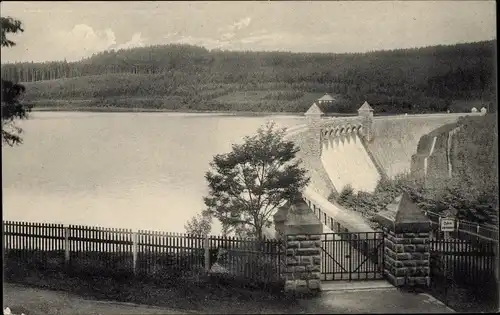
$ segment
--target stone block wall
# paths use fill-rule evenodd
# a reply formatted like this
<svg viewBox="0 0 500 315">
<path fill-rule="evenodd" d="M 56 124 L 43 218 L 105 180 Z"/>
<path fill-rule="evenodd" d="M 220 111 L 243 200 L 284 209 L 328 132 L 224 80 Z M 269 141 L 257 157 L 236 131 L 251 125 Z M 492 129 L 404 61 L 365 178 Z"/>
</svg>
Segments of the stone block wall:
<svg viewBox="0 0 500 315">
<path fill-rule="evenodd" d="M 406 286 L 428 286 L 430 279 L 430 247 L 429 243 L 430 237 L 430 233 L 395 233 L 391 231 L 387 231 L 385 242 L 384 273 L 390 283 L 397 287 Z"/>
<path fill-rule="evenodd" d="M 369 143 L 373 140 L 374 136 L 373 125 L 373 113 L 370 114 L 372 115 L 369 115 L 363 116 L 362 122 L 363 126 L 363 135 L 365 140 Z"/>
<path fill-rule="evenodd" d="M 286 252 L 286 273 L 285 292 L 303 294 L 312 294 L 319 293 L 321 289 L 321 234 L 314 235 L 287 235 Z"/>
<path fill-rule="evenodd" d="M 296 157 L 302 160 L 302 166 L 308 171 L 308 175 L 311 179 L 310 186 L 320 194 L 326 198 L 330 196 L 331 194 L 336 192 L 330 178 L 326 172 L 320 159 L 321 149 L 320 131 L 308 129 L 287 138 L 287 140 L 293 141 L 300 149 Z"/>
</svg>

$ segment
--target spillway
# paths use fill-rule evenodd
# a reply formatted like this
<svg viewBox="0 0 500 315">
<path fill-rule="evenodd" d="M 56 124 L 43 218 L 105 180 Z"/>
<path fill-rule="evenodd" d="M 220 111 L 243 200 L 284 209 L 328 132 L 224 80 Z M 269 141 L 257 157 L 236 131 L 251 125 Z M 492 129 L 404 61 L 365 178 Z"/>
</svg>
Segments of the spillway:
<svg viewBox="0 0 500 315">
<path fill-rule="evenodd" d="M 357 134 L 355 133 L 343 134 L 333 138 L 323 140 L 323 144 L 321 156 L 321 161 L 335 188 L 339 192 L 347 185 L 351 185 L 355 191 L 363 191 L 372 192 L 375 188 L 380 177 L 379 173 Z"/>
</svg>

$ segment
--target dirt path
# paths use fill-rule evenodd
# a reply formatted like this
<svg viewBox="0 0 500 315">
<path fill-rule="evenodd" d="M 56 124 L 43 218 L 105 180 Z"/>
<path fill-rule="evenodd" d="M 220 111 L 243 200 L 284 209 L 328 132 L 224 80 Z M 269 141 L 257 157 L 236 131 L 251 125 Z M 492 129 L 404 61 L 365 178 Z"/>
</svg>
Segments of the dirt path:
<svg viewBox="0 0 500 315">
<path fill-rule="evenodd" d="M 164 308 L 134 305 L 135 304 L 108 302 L 89 300 L 78 296 L 63 292 L 57 291 L 52 291 L 28 287 L 21 285 L 4 283 L 3 301 L 4 307 L 9 307 L 13 314 L 38 315 L 45 315 L 49 314 L 54 315 L 104 315 L 121 314 L 125 315 L 132 314 L 189 314 L 192 312 L 181 311 Z"/>
<path fill-rule="evenodd" d="M 454 312 L 435 299 L 425 294 L 406 293 L 394 289 L 382 290 L 362 290 L 358 291 L 346 290 L 331 292 L 325 292 L 316 298 L 299 300 L 288 307 L 277 308 L 265 303 L 240 303 L 236 302 L 232 305 L 223 305 L 223 303 L 218 307 L 211 307 L 207 305 L 207 309 L 195 311 L 185 311 L 159 307 L 153 307 L 126 303 L 106 302 L 93 300 L 59 291 L 52 291 L 14 284 L 4 284 L 4 307 L 10 307 L 13 314 L 40 315 L 91 315 L 170 314 L 199 314 L 203 313 L 216 314 L 312 314 L 320 313 L 331 314 L 374 313 L 447 313 Z"/>
</svg>

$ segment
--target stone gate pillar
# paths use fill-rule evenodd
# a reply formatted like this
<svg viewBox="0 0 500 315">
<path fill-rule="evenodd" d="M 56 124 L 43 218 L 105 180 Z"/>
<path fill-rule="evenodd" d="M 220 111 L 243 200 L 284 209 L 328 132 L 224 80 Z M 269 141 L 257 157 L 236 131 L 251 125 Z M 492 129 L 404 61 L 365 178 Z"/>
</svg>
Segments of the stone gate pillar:
<svg viewBox="0 0 500 315">
<path fill-rule="evenodd" d="M 377 220 L 387 231 L 385 239 L 384 258 L 384 273 L 390 283 L 397 287 L 405 287 L 428 286 L 430 282 L 430 244 L 429 246 L 431 228 L 430 221 L 421 210 L 410 200 L 409 196 L 406 192 L 394 200 L 392 204 L 388 205 L 387 209 L 378 213 Z"/>
<path fill-rule="evenodd" d="M 301 199 L 297 199 L 290 206 L 285 223 L 286 249 L 286 273 L 285 292 L 293 294 L 318 294 L 321 290 L 321 239 L 323 231 L 323 226 L 314 215 L 306 203 Z"/>
<path fill-rule="evenodd" d="M 286 204 L 281 207 L 279 207 L 277 211 L 273 216 L 274 225 L 275 229 L 275 235 L 276 239 L 280 239 L 285 240 L 285 224 L 290 206 L 291 206 L 290 202 L 287 202 Z"/>
</svg>

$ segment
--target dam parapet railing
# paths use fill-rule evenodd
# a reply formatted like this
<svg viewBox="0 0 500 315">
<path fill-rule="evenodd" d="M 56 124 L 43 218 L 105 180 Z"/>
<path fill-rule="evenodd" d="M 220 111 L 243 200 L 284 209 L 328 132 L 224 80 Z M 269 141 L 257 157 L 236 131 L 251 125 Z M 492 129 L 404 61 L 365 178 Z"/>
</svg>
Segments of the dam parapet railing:
<svg viewBox="0 0 500 315">
<path fill-rule="evenodd" d="M 320 195 L 319 193 L 315 192 L 313 188 L 309 186 L 303 191 L 303 198 L 310 208 L 324 225 L 334 232 L 376 232 L 371 226 L 367 224 L 365 219 L 359 214 L 353 211 L 350 211 L 338 205 L 332 203 L 327 199 Z"/>
<path fill-rule="evenodd" d="M 336 117 L 334 117 L 328 116 L 326 117 L 322 117 L 320 121 L 319 122 L 319 126 L 322 127 L 327 127 L 331 125 L 342 125 L 353 124 L 357 124 L 361 123 L 361 117 L 359 116 Z"/>
<path fill-rule="evenodd" d="M 482 116 L 486 114 L 480 112 L 476 113 L 470 113 L 465 112 L 461 113 L 444 113 L 422 114 L 410 114 L 404 115 L 406 114 L 400 115 L 384 115 L 374 116 L 373 119 L 376 120 L 398 119 L 425 118 L 439 118 L 452 117 L 473 116 Z"/>
<path fill-rule="evenodd" d="M 468 113 L 464 112 L 462 113 L 445 113 L 423 114 L 413 114 L 391 115 L 374 115 L 371 119 L 375 121 L 386 120 L 403 120 L 408 119 L 429 118 L 434 119 L 455 117 L 457 118 L 465 116 L 482 116 L 486 114 L 480 112 L 474 113 Z M 317 122 L 317 126 L 321 128 L 328 128 L 332 126 L 339 126 L 352 124 L 355 125 L 362 123 L 362 116 L 324 116 Z"/>
</svg>

